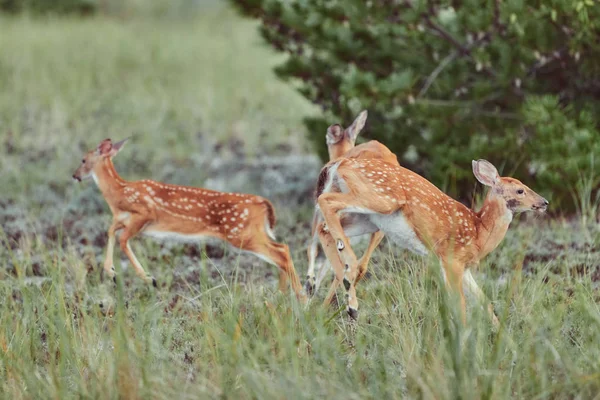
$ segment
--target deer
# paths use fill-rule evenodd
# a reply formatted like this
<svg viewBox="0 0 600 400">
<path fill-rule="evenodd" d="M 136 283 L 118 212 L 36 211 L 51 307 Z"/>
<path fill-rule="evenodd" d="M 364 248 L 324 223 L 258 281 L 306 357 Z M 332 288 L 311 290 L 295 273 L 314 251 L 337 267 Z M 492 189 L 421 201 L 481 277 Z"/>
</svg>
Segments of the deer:
<svg viewBox="0 0 600 400">
<path fill-rule="evenodd" d="M 275 241 L 274 230 L 276 219 L 273 205 L 267 199 L 254 195 L 238 193 L 226 193 L 200 188 L 163 183 L 151 180 L 127 181 L 118 175 L 112 159 L 123 147 L 127 139 L 114 143 L 109 139 L 104 139 L 97 148 L 86 153 L 72 178 L 78 181 L 93 178 L 112 212 L 112 222 L 108 230 L 108 241 L 103 271 L 116 282 L 116 275 L 113 263 L 113 255 L 117 233 L 120 233 L 119 240 L 120 247 L 131 263 L 137 275 L 157 288 L 157 280 L 146 272 L 131 249 L 130 239 L 140 234 L 160 239 L 177 239 L 187 241 L 198 241 L 205 238 L 215 238 L 233 247 L 253 254 L 279 268 L 279 289 L 285 293 L 289 282 L 299 301 L 305 302 L 301 284 L 295 270 L 288 246 Z"/>
<path fill-rule="evenodd" d="M 363 159 L 341 158 L 326 165 L 320 173 L 317 202 L 323 221 L 317 228 L 321 245 L 334 270 L 336 281 L 343 283 L 346 293 L 346 310 L 352 321 L 358 319 L 358 302 L 355 289 L 358 261 L 350 245 L 349 236 L 352 232 L 344 229 L 342 220 L 348 215 L 358 215 L 357 220 L 364 224 L 362 231 L 379 230 L 391 241 L 403 248 L 422 256 L 433 255 L 440 261 L 446 288 L 459 295 L 462 321 L 466 325 L 466 306 L 463 283 L 483 305 L 487 301 L 487 311 L 495 327 L 500 324 L 491 304 L 472 276 L 470 267 L 478 266 L 479 262 L 497 247 L 504 237 L 515 214 L 528 211 L 545 212 L 549 204 L 547 200 L 515 178 L 500 176 L 495 166 L 486 160 L 472 160 L 472 169 L 477 180 L 489 189 L 480 211 L 474 211 L 447 195 L 426 179 L 409 169 L 378 159 Z"/>
<path fill-rule="evenodd" d="M 357 117 L 350 126 L 345 129 L 339 124 L 329 126 L 326 133 L 326 141 L 330 162 L 342 157 L 349 158 L 379 158 L 393 164 L 399 165 L 396 155 L 389 150 L 386 146 L 375 140 L 355 146 L 356 139 L 364 127 L 369 113 L 364 109 Z M 311 240 L 307 251 L 309 263 L 305 285 L 306 294 L 313 295 L 328 269 L 322 267 L 326 259 L 319 250 L 319 237 L 317 227 L 323 221 L 317 206 L 315 197 L 315 208 L 311 225 Z M 358 263 L 358 274 L 356 278 L 356 283 L 362 279 L 367 272 L 368 264 L 372 254 L 384 237 L 381 231 L 370 232 L 370 238 L 368 246 Z M 335 295 L 338 285 L 338 281 L 334 279 L 325 301 L 326 305 L 330 303 Z M 352 230 L 352 216 L 341 219 L 344 229 Z M 315 269 L 321 272 L 318 280 L 316 276 Z"/>
</svg>

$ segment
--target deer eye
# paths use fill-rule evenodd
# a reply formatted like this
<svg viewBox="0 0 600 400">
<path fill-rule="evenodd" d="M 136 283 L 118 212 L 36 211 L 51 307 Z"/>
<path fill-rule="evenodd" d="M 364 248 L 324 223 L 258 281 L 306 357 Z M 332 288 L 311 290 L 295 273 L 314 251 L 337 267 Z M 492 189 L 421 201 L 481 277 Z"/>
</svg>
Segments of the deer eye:
<svg viewBox="0 0 600 400">
<path fill-rule="evenodd" d="M 517 192 L 517 194 L 524 194 L 524 190 L 522 189 L 518 189 Z"/>
<path fill-rule="evenodd" d="M 82 159 L 82 164 L 85 164 L 86 160 L 84 159 Z"/>
</svg>

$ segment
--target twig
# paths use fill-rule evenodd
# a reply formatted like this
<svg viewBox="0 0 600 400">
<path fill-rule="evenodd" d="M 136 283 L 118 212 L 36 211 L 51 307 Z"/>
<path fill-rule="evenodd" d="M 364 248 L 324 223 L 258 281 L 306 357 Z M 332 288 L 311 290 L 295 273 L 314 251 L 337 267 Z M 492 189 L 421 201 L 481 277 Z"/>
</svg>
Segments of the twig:
<svg viewBox="0 0 600 400">
<path fill-rule="evenodd" d="M 519 120 L 523 118 L 515 113 L 488 111 L 476 106 L 477 102 L 473 101 L 467 101 L 463 102 L 442 100 L 434 99 L 420 99 L 415 101 L 416 104 L 420 104 L 441 107 L 456 108 L 460 108 L 465 109 L 470 108 L 470 112 L 474 115 L 479 115 L 489 117 L 506 119 L 515 120 Z"/>
<path fill-rule="evenodd" d="M 422 97 L 428 90 L 431 85 L 446 66 L 450 64 L 458 55 L 458 51 L 454 51 L 446 56 L 429 76 L 426 81 L 422 88 L 416 98 Z"/>
<path fill-rule="evenodd" d="M 491 35 L 491 32 L 487 32 L 480 38 L 470 45 L 466 46 L 461 43 L 445 30 L 443 28 L 432 21 L 432 16 L 436 14 L 431 6 L 429 9 L 429 14 L 424 14 L 423 16 L 428 27 L 439 35 L 448 42 L 454 46 L 461 55 L 468 57 L 471 61 L 475 61 L 471 54 L 471 49 L 476 45 L 488 40 Z M 481 70 L 491 77 L 496 77 L 497 75 L 494 71 L 489 68 L 485 67 Z"/>
</svg>

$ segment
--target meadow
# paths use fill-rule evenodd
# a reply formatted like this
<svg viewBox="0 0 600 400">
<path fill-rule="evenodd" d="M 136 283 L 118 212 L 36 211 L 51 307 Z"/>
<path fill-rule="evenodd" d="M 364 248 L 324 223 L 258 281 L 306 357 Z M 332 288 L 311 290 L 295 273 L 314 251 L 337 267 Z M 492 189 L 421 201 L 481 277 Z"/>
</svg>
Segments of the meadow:
<svg viewBox="0 0 600 400">
<path fill-rule="evenodd" d="M 360 309 L 358 324 L 350 323 L 342 309 L 321 307 L 326 287 L 306 307 L 277 290 L 277 270 L 252 256 L 242 255 L 214 244 L 188 245 L 133 239 L 133 247 L 145 268 L 157 278 L 160 287 L 153 289 L 137 278 L 118 249 L 115 259 L 120 278 L 116 286 L 101 273 L 110 213 L 93 181 L 77 184 L 70 179 L 83 154 L 105 138 L 133 137 L 114 161 L 119 172 L 125 179 L 150 178 L 181 184 L 253 192 L 272 199 L 278 214 L 277 237 L 290 245 L 297 272 L 303 277 L 307 267 L 305 248 L 310 232 L 313 186 L 320 166 L 305 139 L 304 117 L 319 113 L 288 85 L 276 79 L 271 69 L 280 59 L 261 42 L 254 22 L 242 19 L 221 2 L 209 2 L 201 11 L 184 18 L 155 18 L 151 15 L 77 18 L 0 17 L 0 398 L 159 398 L 428 398 L 600 398 L 600 232 L 589 204 L 577 216 L 524 216 L 513 223 L 506 238 L 473 275 L 493 303 L 503 327 L 494 332 L 484 311 L 469 301 L 467 328 L 460 325 L 453 299 L 446 297 L 435 260 L 414 257 L 384 242 L 374 256 L 367 279 L 358 286 Z"/>
</svg>

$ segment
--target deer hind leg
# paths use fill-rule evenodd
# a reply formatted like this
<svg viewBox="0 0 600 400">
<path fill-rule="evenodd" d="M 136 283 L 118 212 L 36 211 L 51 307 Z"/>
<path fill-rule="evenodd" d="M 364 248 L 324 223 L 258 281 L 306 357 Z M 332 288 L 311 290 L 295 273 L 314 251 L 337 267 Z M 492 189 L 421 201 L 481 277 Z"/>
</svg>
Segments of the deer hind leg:
<svg viewBox="0 0 600 400">
<path fill-rule="evenodd" d="M 292 289 L 297 297 L 302 303 L 306 303 L 306 298 L 302 293 L 302 286 L 298 277 L 287 245 L 276 242 L 270 239 L 259 242 L 254 241 L 245 246 L 243 249 L 254 253 L 268 262 L 277 266 L 280 270 L 279 277 L 279 289 L 283 292 L 288 291 L 288 279 L 291 283 Z"/>
<path fill-rule="evenodd" d="M 137 275 L 148 283 L 152 283 L 153 287 L 157 287 L 156 279 L 152 276 L 146 273 L 146 272 L 136 257 L 131 248 L 129 243 L 129 239 L 137 235 L 148 221 L 144 219 L 137 219 L 129 221 L 119 239 L 121 248 L 130 261 Z"/>
<path fill-rule="evenodd" d="M 105 259 L 103 268 L 108 277 L 115 279 L 114 260 L 114 249 L 116 238 L 116 232 L 124 227 L 121 221 L 113 221 L 108 231 L 108 240 Z"/>
<path fill-rule="evenodd" d="M 330 305 L 336 293 L 337 288 L 344 278 L 343 270 L 345 269 L 337 251 L 335 251 L 335 242 L 333 238 L 329 233 L 325 223 L 320 223 L 318 230 L 318 236 L 320 240 L 322 248 L 323 248 L 328 258 L 328 260 L 334 272 L 334 277 L 327 295 L 323 304 L 326 305 Z"/>
<path fill-rule="evenodd" d="M 316 281 L 315 268 L 318 261 L 319 253 L 319 240 L 318 235 L 313 228 L 313 233 L 311 238 L 311 242 L 307 250 L 308 260 L 308 268 L 306 277 L 305 288 L 307 295 L 313 295 L 315 291 L 316 285 Z M 322 264 L 320 267 L 323 268 Z"/>
<path fill-rule="evenodd" d="M 499 325 L 499 321 L 494 311 L 493 306 L 487 297 L 477 284 L 471 274 L 470 270 L 466 270 L 464 274 L 464 283 L 469 291 L 473 294 L 482 305 L 487 305 L 487 311 L 491 319 L 493 326 L 497 328 Z"/>
</svg>

